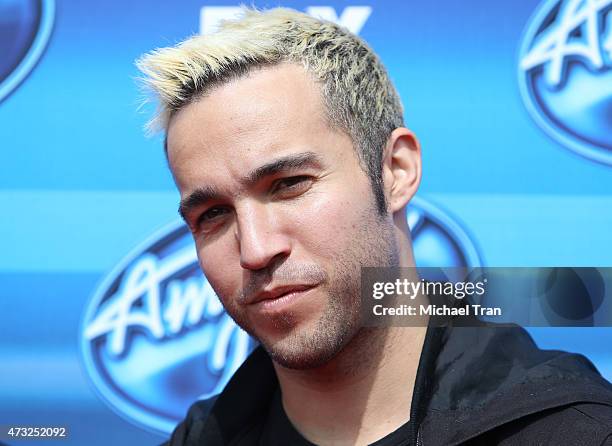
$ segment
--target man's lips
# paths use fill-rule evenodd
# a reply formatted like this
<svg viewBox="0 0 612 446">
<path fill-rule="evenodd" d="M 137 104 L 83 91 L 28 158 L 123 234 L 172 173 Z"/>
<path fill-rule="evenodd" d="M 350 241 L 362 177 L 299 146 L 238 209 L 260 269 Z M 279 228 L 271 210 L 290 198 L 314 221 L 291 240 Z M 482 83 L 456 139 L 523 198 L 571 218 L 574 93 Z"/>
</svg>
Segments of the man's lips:
<svg viewBox="0 0 612 446">
<path fill-rule="evenodd" d="M 306 291 L 312 289 L 317 285 L 307 284 L 303 284 L 297 285 L 290 285 L 278 286 L 261 292 L 256 294 L 252 299 L 249 299 L 248 304 L 255 304 L 260 302 L 269 301 L 273 301 L 289 295 L 294 293 L 298 293 Z"/>
</svg>

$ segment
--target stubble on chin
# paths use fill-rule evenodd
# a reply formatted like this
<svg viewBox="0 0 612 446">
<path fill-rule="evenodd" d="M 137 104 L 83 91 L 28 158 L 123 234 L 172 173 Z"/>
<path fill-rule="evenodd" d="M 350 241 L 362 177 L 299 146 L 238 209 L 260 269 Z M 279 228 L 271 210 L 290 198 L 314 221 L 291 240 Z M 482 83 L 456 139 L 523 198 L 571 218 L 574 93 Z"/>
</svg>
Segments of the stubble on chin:
<svg viewBox="0 0 612 446">
<path fill-rule="evenodd" d="M 349 304 L 337 296 L 330 296 L 325 310 L 316 322 L 307 327 L 298 326 L 287 332 L 286 336 L 273 343 L 262 343 L 271 358 L 278 364 L 285 368 L 305 370 L 319 367 L 333 358 L 346 344 L 353 336 L 359 325 L 359 308 L 354 305 L 360 303 Z M 338 308 L 339 304 L 345 304 L 344 308 Z"/>
</svg>

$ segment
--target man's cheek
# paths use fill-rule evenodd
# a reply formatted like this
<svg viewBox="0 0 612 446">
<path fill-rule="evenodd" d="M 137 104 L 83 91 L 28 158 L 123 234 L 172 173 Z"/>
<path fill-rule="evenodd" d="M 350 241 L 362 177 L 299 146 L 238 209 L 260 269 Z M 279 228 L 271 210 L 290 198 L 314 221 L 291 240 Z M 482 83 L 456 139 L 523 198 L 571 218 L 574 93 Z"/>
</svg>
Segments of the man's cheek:
<svg viewBox="0 0 612 446">
<path fill-rule="evenodd" d="M 301 224 L 303 230 L 311 229 L 307 236 L 311 239 L 313 243 L 320 247 L 341 245 L 346 238 L 350 239 L 360 225 L 361 205 L 347 199 L 341 200 L 331 198 L 321 202 L 314 208 L 312 213 L 305 214 L 307 218 L 314 217 L 306 224 Z"/>
<path fill-rule="evenodd" d="M 227 280 L 223 280 L 209 279 L 214 290 L 224 306 L 231 306 L 235 305 L 236 293 L 237 295 L 236 289 Z"/>
<path fill-rule="evenodd" d="M 230 268 L 224 268 L 220 262 L 214 262 L 214 260 L 210 262 L 204 261 L 200 258 L 200 266 L 207 280 L 224 306 L 231 305 L 232 301 L 235 297 L 236 293 L 236 285 L 232 279 L 231 273 L 229 275 Z"/>
</svg>

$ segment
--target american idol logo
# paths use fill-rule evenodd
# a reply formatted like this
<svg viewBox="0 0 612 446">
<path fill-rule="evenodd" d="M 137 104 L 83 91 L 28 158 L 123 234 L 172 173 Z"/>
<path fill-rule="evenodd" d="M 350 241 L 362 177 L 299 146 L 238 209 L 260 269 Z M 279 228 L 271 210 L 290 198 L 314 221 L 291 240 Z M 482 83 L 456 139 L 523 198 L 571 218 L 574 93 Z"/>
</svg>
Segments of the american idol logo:
<svg viewBox="0 0 612 446">
<path fill-rule="evenodd" d="M 612 165 L 612 0 L 547 0 L 542 3 L 530 20 L 523 36 L 519 54 L 519 86 L 523 100 L 530 114 L 542 129 L 563 145 L 583 156 Z"/>
<path fill-rule="evenodd" d="M 200 270 L 191 234 L 180 221 L 155 234 L 132 252 L 104 279 L 87 305 L 81 328 L 81 351 L 85 368 L 98 393 L 116 412 L 139 425 L 164 434 L 169 433 L 184 416 L 189 405 L 199 398 L 206 398 L 219 392 L 256 344 L 227 316 L 214 292 Z M 419 266 L 480 266 L 480 260 L 475 247 L 461 227 L 436 207 L 416 197 L 406 215 L 413 234 L 415 252 Z"/>
<path fill-rule="evenodd" d="M 6 97 L 27 77 L 43 53 L 51 33 L 53 23 L 55 6 L 53 0 L 0 0 L 0 102 Z"/>
</svg>

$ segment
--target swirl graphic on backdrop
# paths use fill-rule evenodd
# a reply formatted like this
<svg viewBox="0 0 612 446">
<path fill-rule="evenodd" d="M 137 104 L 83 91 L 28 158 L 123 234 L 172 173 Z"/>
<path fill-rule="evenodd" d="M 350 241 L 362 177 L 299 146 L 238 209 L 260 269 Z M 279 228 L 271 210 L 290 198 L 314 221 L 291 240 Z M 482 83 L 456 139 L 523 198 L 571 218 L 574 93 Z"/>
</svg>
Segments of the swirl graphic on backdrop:
<svg viewBox="0 0 612 446">
<path fill-rule="evenodd" d="M 0 0 L 0 101 L 7 97 L 28 76 L 44 52 L 52 31 L 55 12 L 55 5 L 53 0 Z"/>
<path fill-rule="evenodd" d="M 224 311 L 217 297 L 200 269 L 191 233 L 182 222 L 178 221 L 155 234 L 134 250 L 104 279 L 87 305 L 81 328 L 81 352 L 85 367 L 99 396 L 116 412 L 130 421 L 156 432 L 168 434 L 183 417 L 189 405 L 198 398 L 206 398 L 219 392 L 256 344 L 245 332 L 238 328 Z M 407 213 L 408 223 L 412 231 L 415 254 L 420 267 L 445 266 L 480 266 L 480 258 L 472 241 L 458 224 L 436 207 L 415 197 Z"/>
<path fill-rule="evenodd" d="M 530 115 L 547 134 L 566 147 L 583 156 L 602 163 L 612 164 L 612 0 L 547 0 L 542 3 L 529 21 L 519 48 L 518 79 L 521 96 Z"/>
</svg>

